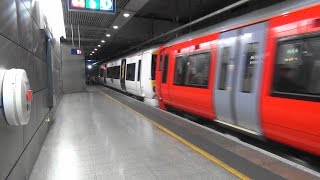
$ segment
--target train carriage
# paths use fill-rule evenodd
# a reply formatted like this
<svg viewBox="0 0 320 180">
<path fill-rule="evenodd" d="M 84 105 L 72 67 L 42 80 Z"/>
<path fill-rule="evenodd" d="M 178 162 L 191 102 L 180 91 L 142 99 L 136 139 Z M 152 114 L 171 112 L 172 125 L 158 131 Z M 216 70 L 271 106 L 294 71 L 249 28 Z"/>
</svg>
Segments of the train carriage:
<svg viewBox="0 0 320 180">
<path fill-rule="evenodd" d="M 99 76 L 98 74 L 99 83 L 103 85 L 106 85 L 106 76 L 107 76 L 106 72 L 107 68 L 107 64 L 106 63 L 102 63 L 104 64 L 100 65 L 99 70 Z"/>
<path fill-rule="evenodd" d="M 126 56 L 119 59 L 108 62 L 106 71 L 107 71 L 106 85 L 120 90 L 139 97 L 143 98 L 144 102 L 152 106 L 158 106 L 158 102 L 156 98 L 155 91 L 155 67 L 158 51 L 158 47 L 154 48 L 150 48 L 146 50 L 141 51 L 137 53 Z"/>
<path fill-rule="evenodd" d="M 162 46 L 157 61 L 158 65 L 156 73 L 157 95 L 161 109 L 173 108 L 199 116 L 211 119 L 228 126 L 239 129 L 247 133 L 265 137 L 312 153 L 320 155 L 320 65 L 320 3 L 316 0 L 286 2 L 241 16 L 176 39 Z"/>
</svg>

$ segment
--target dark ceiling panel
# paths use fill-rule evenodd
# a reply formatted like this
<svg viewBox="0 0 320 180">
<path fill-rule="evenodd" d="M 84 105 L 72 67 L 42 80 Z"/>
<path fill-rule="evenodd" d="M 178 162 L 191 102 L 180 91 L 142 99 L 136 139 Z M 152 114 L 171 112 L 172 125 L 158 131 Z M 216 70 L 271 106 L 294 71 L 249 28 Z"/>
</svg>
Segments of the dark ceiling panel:
<svg viewBox="0 0 320 180">
<path fill-rule="evenodd" d="M 106 32 L 112 32 L 112 37 L 107 39 L 106 42 L 92 58 L 99 59 L 110 59 L 128 52 L 124 52 L 132 47 L 187 23 L 234 3 L 240 0 L 117 0 L 117 10 L 116 14 L 87 13 L 79 12 L 68 12 L 66 4 L 66 0 L 62 0 L 64 7 L 64 15 L 66 30 L 67 42 L 70 42 L 72 33 L 71 28 L 71 24 L 73 25 L 75 45 L 78 41 L 78 34 L 77 29 L 79 24 L 80 28 L 81 46 L 88 55 L 100 42 L 101 38 L 105 38 Z M 266 1 L 256 0 L 252 0 L 248 3 L 224 13 L 192 26 L 175 33 L 167 36 L 145 45 L 145 46 L 152 45 L 159 43 L 163 43 L 173 38 L 223 21 L 259 9 L 281 2 L 286 0 L 270 0 Z M 135 15 L 128 21 L 123 20 L 122 12 L 126 11 L 130 12 Z M 115 23 L 122 27 L 117 30 L 113 30 L 111 26 Z"/>
<path fill-rule="evenodd" d="M 115 39 L 110 43 L 108 47 L 104 48 L 103 51 L 98 53 L 94 57 L 100 60 L 108 60 L 129 53 L 128 49 L 159 35 L 177 27 L 216 11 L 239 1 L 240 0 L 150 0 L 140 11 L 136 13 L 134 18 L 121 29 L 116 35 Z M 163 43 L 181 35 L 192 32 L 197 30 L 223 21 L 235 17 L 272 5 L 285 1 L 286 0 L 270 0 L 266 1 L 256 0 L 251 0 L 249 3 L 245 4 L 197 24 L 159 39 L 138 48 L 141 49 L 156 44 Z M 138 49 L 132 49 L 133 52 Z M 121 42 L 119 37 L 121 37 Z"/>
<path fill-rule="evenodd" d="M 73 26 L 73 30 L 74 38 L 77 39 L 78 37 L 78 26 L 79 24 L 80 33 L 80 37 L 85 39 L 89 39 L 98 40 L 105 34 L 107 29 L 109 29 L 112 24 L 115 20 L 119 14 L 119 10 L 114 14 L 93 13 L 87 12 L 80 12 L 68 11 L 67 4 L 67 0 L 62 0 L 63 7 L 64 13 L 64 18 L 66 29 L 66 38 L 70 40 L 72 36 L 71 25 Z M 129 1 L 130 0 L 117 0 L 117 8 L 120 9 L 124 8 Z M 86 49 L 87 44 L 84 40 L 84 42 L 81 42 L 83 48 Z"/>
</svg>

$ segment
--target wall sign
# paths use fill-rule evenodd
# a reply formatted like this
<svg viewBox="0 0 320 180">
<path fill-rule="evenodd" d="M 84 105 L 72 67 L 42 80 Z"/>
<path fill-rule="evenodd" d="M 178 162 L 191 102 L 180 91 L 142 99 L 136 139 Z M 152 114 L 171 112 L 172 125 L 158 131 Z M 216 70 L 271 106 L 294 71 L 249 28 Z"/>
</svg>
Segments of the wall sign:
<svg viewBox="0 0 320 180">
<path fill-rule="evenodd" d="M 82 55 L 82 50 L 78 48 L 71 48 L 71 55 Z"/>
<path fill-rule="evenodd" d="M 106 13 L 115 13 L 116 11 L 116 0 L 68 0 L 68 5 L 69 11 L 80 11 L 89 12 Z"/>
</svg>

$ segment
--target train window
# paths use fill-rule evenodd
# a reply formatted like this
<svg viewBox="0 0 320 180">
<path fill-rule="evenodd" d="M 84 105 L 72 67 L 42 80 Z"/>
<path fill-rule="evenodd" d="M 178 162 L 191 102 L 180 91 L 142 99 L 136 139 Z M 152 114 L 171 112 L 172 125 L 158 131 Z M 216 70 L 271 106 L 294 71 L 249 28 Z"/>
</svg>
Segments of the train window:
<svg viewBox="0 0 320 180">
<path fill-rule="evenodd" d="M 151 76 L 152 80 L 155 80 L 155 76 L 156 66 L 157 55 L 155 54 L 156 55 L 152 55 L 152 59 L 151 72 Z"/>
<path fill-rule="evenodd" d="M 164 56 L 163 65 L 163 70 L 162 79 L 162 83 L 166 83 L 167 81 L 167 76 L 168 64 L 169 56 L 167 55 Z"/>
<path fill-rule="evenodd" d="M 227 80 L 228 65 L 230 58 L 230 47 L 224 47 L 222 51 L 221 57 L 222 59 L 221 65 L 220 76 L 219 84 L 218 86 L 219 90 L 226 90 Z"/>
<path fill-rule="evenodd" d="M 112 68 L 110 67 L 108 68 L 107 69 L 107 78 L 112 78 L 111 74 L 112 72 Z"/>
<path fill-rule="evenodd" d="M 113 67 L 113 78 L 116 79 L 120 79 L 120 66 L 117 66 Z"/>
<path fill-rule="evenodd" d="M 274 77 L 272 94 L 278 96 L 307 100 L 320 100 L 320 78 L 319 80 L 320 72 L 320 37 L 316 38 L 310 38 L 293 41 L 288 41 L 279 43 L 278 48 L 277 57 L 275 65 L 275 75 Z"/>
<path fill-rule="evenodd" d="M 176 58 L 175 63 L 175 67 L 174 84 L 177 85 L 183 85 L 184 83 L 184 71 L 185 67 L 184 69 L 185 63 L 185 57 L 181 56 L 177 57 Z"/>
<path fill-rule="evenodd" d="M 189 56 L 187 61 L 186 66 L 184 69 L 186 69 L 185 82 L 184 84 L 188 86 L 194 86 L 203 87 L 207 87 L 208 85 L 208 81 L 210 62 L 210 53 L 202 53 L 200 54 L 194 54 Z"/>
<path fill-rule="evenodd" d="M 135 69 L 136 63 L 131 63 L 133 64 L 127 64 L 127 69 L 126 80 L 133 81 L 135 80 Z"/>
<path fill-rule="evenodd" d="M 248 93 L 252 92 L 253 80 L 254 73 L 256 62 L 257 64 L 258 57 L 257 53 L 258 49 L 258 43 L 256 42 L 252 43 L 247 44 L 247 49 L 245 62 L 244 66 L 244 71 L 242 83 L 242 92 Z"/>
<path fill-rule="evenodd" d="M 136 81 L 140 81 L 141 73 L 140 75 L 141 71 L 141 60 L 139 60 L 138 67 L 138 80 Z"/>
<path fill-rule="evenodd" d="M 160 71 L 162 71 L 163 61 L 163 55 L 160 56 L 159 70 Z"/>
<path fill-rule="evenodd" d="M 103 77 L 104 71 L 101 67 L 99 70 L 99 76 L 102 77 Z"/>
</svg>

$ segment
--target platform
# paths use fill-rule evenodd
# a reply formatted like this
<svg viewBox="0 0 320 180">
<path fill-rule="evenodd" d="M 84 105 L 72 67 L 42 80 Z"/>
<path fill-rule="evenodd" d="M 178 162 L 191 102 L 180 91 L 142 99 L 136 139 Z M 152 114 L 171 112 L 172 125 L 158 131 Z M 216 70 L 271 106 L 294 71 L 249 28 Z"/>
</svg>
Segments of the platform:
<svg viewBox="0 0 320 180">
<path fill-rule="evenodd" d="M 260 150 L 232 139 L 212 130 L 177 116 L 146 105 L 141 102 L 109 89 L 101 86 L 90 88 L 87 92 L 64 95 L 56 114 L 54 123 L 49 132 L 30 177 L 31 180 L 42 179 L 58 180 L 63 179 L 91 179 L 95 180 L 106 179 L 240 179 L 319 179 L 318 174 L 302 167 L 292 164 Z"/>
</svg>

